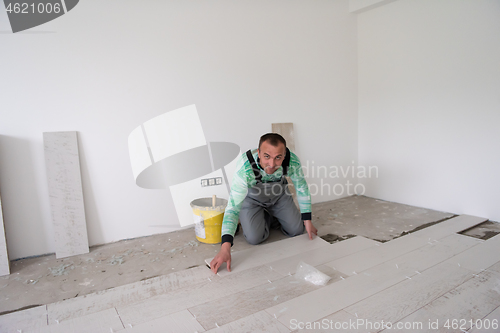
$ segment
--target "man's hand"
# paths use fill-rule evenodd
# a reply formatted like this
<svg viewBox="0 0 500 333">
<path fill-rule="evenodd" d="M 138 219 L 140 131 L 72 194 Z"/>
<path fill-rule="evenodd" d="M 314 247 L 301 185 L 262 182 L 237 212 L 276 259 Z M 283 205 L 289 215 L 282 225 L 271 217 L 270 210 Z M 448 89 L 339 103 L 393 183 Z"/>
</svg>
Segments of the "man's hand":
<svg viewBox="0 0 500 333">
<path fill-rule="evenodd" d="M 227 269 L 230 273 L 231 269 L 231 255 L 230 251 L 231 247 L 231 243 L 227 242 L 226 242 L 222 244 L 221 249 L 211 262 L 210 265 L 212 272 L 217 273 L 217 271 L 222 264 L 222 263 L 227 262 Z"/>
<path fill-rule="evenodd" d="M 312 221 L 310 220 L 305 220 L 304 223 L 305 227 L 310 239 L 312 240 L 313 238 L 313 234 L 316 235 L 317 235 L 317 230 L 312 223 Z"/>
</svg>

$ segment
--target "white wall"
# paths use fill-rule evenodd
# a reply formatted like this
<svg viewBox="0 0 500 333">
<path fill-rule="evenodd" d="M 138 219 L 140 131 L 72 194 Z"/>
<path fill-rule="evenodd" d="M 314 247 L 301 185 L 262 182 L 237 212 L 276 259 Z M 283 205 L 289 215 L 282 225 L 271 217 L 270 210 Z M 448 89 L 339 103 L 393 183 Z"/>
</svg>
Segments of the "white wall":
<svg viewBox="0 0 500 333">
<path fill-rule="evenodd" d="M 400 0 L 358 15 L 359 86 L 359 165 L 378 165 L 380 178 L 365 179 L 367 194 L 378 198 L 446 211 L 484 216 L 496 221 L 500 221 L 500 175 L 498 168 L 500 161 L 500 2 L 495 0 Z"/>
<path fill-rule="evenodd" d="M 255 147 L 260 135 L 271 130 L 272 122 L 293 122 L 295 126 L 296 149 L 303 162 L 314 160 L 316 165 L 350 165 L 357 157 L 357 72 L 356 15 L 348 13 L 348 1 L 314 0 L 265 0 L 109 1 L 83 0 L 69 13 L 51 22 L 22 33 L 0 33 L 0 186 L 10 259 L 54 252 L 43 151 L 42 131 L 79 131 L 83 184 L 90 245 L 175 230 L 178 224 L 170 193 L 162 190 L 145 190 L 135 186 L 128 155 L 127 138 L 132 130 L 147 120 L 168 111 L 196 103 L 207 141 L 225 141 L 237 143 L 243 150 Z M 5 13 L 0 12 L 0 30 L 10 30 Z M 316 195 L 314 202 L 336 199 L 336 195 Z M 320 180 L 310 179 L 311 185 Z"/>
</svg>

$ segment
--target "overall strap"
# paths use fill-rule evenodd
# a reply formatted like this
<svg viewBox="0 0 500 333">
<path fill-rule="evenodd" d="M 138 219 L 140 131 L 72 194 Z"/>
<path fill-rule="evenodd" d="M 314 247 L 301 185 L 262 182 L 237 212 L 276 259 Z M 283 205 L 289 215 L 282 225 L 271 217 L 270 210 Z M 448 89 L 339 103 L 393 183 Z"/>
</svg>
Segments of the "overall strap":
<svg viewBox="0 0 500 333">
<path fill-rule="evenodd" d="M 262 176 L 256 162 L 255 161 L 251 152 L 251 150 L 248 150 L 246 153 L 248 159 L 251 165 L 257 182 L 261 182 Z"/>
<path fill-rule="evenodd" d="M 257 164 L 255 161 L 251 152 L 249 149 L 246 153 L 248 159 L 251 165 L 257 182 L 261 182 L 262 176 L 259 169 Z M 286 155 L 284 160 L 282 164 L 283 171 L 283 175 L 286 176 L 288 172 L 288 168 L 290 163 L 290 152 L 288 148 L 286 148 Z"/>
<path fill-rule="evenodd" d="M 286 148 L 286 155 L 284 160 L 282 164 L 283 171 L 283 175 L 286 176 L 288 172 L 288 168 L 290 163 L 290 152 L 288 148 Z"/>
</svg>

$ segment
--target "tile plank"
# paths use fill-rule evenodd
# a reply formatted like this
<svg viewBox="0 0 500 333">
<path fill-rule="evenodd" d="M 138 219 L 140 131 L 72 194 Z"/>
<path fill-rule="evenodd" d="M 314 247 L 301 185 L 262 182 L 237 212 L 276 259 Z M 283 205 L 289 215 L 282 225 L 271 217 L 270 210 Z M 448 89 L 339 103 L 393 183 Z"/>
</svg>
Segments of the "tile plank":
<svg viewBox="0 0 500 333">
<path fill-rule="evenodd" d="M 264 311 L 261 311 L 251 315 L 211 330 L 206 332 L 215 333 L 232 333 L 236 332 L 241 333 L 265 332 L 280 333 L 286 333 L 291 331 L 283 325 L 273 317 Z"/>
<path fill-rule="evenodd" d="M 376 266 L 390 260 L 425 246 L 428 245 L 427 240 L 409 235 L 407 235 L 383 244 L 375 248 L 369 248 L 341 258 L 332 261 L 325 264 L 350 276 Z"/>
<path fill-rule="evenodd" d="M 446 263 L 442 263 L 423 271 L 421 274 L 417 274 L 393 286 L 344 309 L 347 312 L 356 315 L 360 318 L 374 322 L 381 322 L 381 321 L 394 323 L 405 317 L 456 287 L 466 281 L 472 278 L 472 272 L 464 268 Z"/>
<path fill-rule="evenodd" d="M 458 265 L 459 264 L 463 267 L 467 268 L 476 272 L 486 269 L 493 265 L 500 260 L 500 234 L 485 241 L 477 246 L 471 248 L 465 251 L 460 254 L 449 259 L 448 261 Z"/>
<path fill-rule="evenodd" d="M 500 291 L 494 291 L 500 288 L 500 276 L 493 272 L 485 271 L 474 276 L 460 285 L 416 311 L 400 320 L 402 322 L 410 322 L 437 323 L 436 327 L 429 328 L 428 325 L 424 324 L 428 332 L 454 332 L 464 330 L 468 330 L 475 321 L 483 318 L 496 309 L 500 303 Z M 459 327 L 454 329 L 444 327 L 446 323 L 451 324 L 455 318 Z"/>
<path fill-rule="evenodd" d="M 384 263 L 412 277 L 406 280 L 351 306 L 343 309 L 348 312 L 373 321 L 389 321 L 393 323 L 404 317 L 472 277 L 473 272 L 460 266 L 442 262 L 446 259 L 477 245 L 482 243 L 482 241 L 458 234 L 453 234 L 436 242 Z"/>
<path fill-rule="evenodd" d="M 74 318 L 61 322 L 49 322 L 49 325 L 44 327 L 40 330 L 40 333 L 65 333 L 69 332 L 76 333 L 106 333 L 118 331 L 124 328 L 115 308 L 112 308 L 107 310 L 80 317 Z"/>
<path fill-rule="evenodd" d="M 379 242 L 366 238 L 358 236 L 333 244 L 329 246 L 322 247 L 305 252 L 300 253 L 294 256 L 289 257 L 269 263 L 270 267 L 280 273 L 286 275 L 289 273 L 294 274 L 297 266 L 300 261 L 302 261 L 312 266 L 317 266 L 331 261 L 376 246 L 380 246 Z"/>
<path fill-rule="evenodd" d="M 408 273 L 420 272 L 442 262 L 454 257 L 459 254 L 483 243 L 484 241 L 474 238 L 458 234 L 452 234 L 437 241 L 432 242 L 422 247 L 395 258 L 386 262 L 387 264 L 392 265 L 398 269 L 410 272 Z"/>
<path fill-rule="evenodd" d="M 329 333 L 333 332 L 346 333 L 364 333 L 368 332 L 367 328 L 365 323 L 358 321 L 359 318 L 357 318 L 349 313 L 345 312 L 344 310 L 340 310 L 324 318 L 315 322 L 309 323 L 298 323 L 292 322 L 291 325 L 292 329 L 298 327 L 298 332 L 311 332 L 312 330 L 316 333 Z M 312 329 L 308 328 L 311 327 Z"/>
<path fill-rule="evenodd" d="M 333 267 L 338 270 L 350 275 L 354 272 L 360 272 L 384 262 L 388 261 L 415 250 L 440 241 L 440 239 L 453 235 L 457 232 L 482 222 L 484 219 L 471 216 L 462 215 L 421 230 L 395 239 L 385 243 L 377 248 L 364 250 L 351 255 L 333 261 L 325 264 Z M 466 236 L 458 235 L 466 242 Z"/>
<path fill-rule="evenodd" d="M 439 239 L 447 236 L 464 230 L 472 227 L 483 222 L 487 221 L 489 219 L 468 215 L 460 215 L 423 229 L 417 231 L 412 233 L 411 235 L 418 237 L 424 238 Z"/>
<path fill-rule="evenodd" d="M 434 256 L 439 260 L 444 260 L 456 251 L 462 251 L 469 246 L 479 246 L 475 240 L 466 240 L 462 242 L 457 242 L 459 235 L 453 236 L 434 244 L 425 243 L 428 249 L 412 253 L 403 245 L 407 244 L 409 248 L 421 248 L 422 239 L 410 237 L 407 242 L 398 241 L 397 246 L 387 247 L 394 251 L 399 250 L 397 254 L 392 254 L 383 248 L 392 242 L 386 243 L 378 247 L 369 250 L 381 255 L 382 259 L 376 256 L 370 256 L 365 250 L 355 254 L 363 253 L 377 262 L 376 266 L 357 272 L 349 272 L 353 274 L 343 281 L 338 281 L 333 284 L 283 303 L 279 306 L 266 309 L 269 314 L 284 311 L 278 318 L 285 326 L 289 327 L 290 320 L 294 319 L 306 322 L 317 320 L 350 306 L 418 274 L 416 268 L 423 270 L 437 263 L 430 257 Z M 405 265 L 398 267 L 392 262 L 377 263 L 383 260 L 392 257 L 397 256 Z M 365 264 L 370 264 L 361 256 L 355 258 Z M 459 244 L 455 250 L 448 245 L 455 243 Z M 412 261 L 405 260 L 405 256 L 412 259 Z M 473 274 L 464 268 L 469 276 Z M 436 249 L 441 248 L 441 255 Z M 402 251 L 405 255 L 399 256 Z M 324 264 L 333 267 L 330 263 Z M 335 298 L 334 304 L 330 301 Z M 457 269 L 461 268 L 456 264 Z"/>
<path fill-rule="evenodd" d="M 287 144 L 287 146 L 291 151 L 295 152 L 295 145 L 294 134 L 293 123 L 272 123 L 272 132 L 280 134 L 285 140 Z"/>
<path fill-rule="evenodd" d="M 311 322 L 316 321 L 379 292 L 389 287 L 406 279 L 405 274 L 384 264 L 380 264 L 364 273 L 351 276 L 345 279 L 326 286 L 267 309 L 266 312 L 272 315 L 277 314 L 278 320 L 287 327 L 291 328 L 291 320 L 296 320 L 300 322 Z"/>
<path fill-rule="evenodd" d="M 319 288 L 321 288 L 305 281 L 301 281 L 292 276 L 288 276 L 272 282 L 254 287 L 243 291 L 232 297 L 226 297 L 204 303 L 188 309 L 196 318 L 204 328 L 208 330 L 216 327 L 215 322 L 220 326 L 245 317 L 258 312 L 272 306 L 294 298 Z"/>
<path fill-rule="evenodd" d="M 10 273 L 10 264 L 9 260 L 8 253 L 6 238 L 4 225 L 2 208 L 1 197 L 0 198 L 0 276 L 9 275 Z"/>
<path fill-rule="evenodd" d="M 82 296 L 50 304 L 47 305 L 48 311 L 49 321 L 53 322 L 56 320 L 61 321 L 90 314 L 108 309 L 114 307 L 123 307 L 138 302 L 146 300 L 157 295 L 165 294 L 179 289 L 188 288 L 193 285 L 208 281 L 208 278 L 214 280 L 221 279 L 212 273 L 205 265 L 153 278 Z"/>
<path fill-rule="evenodd" d="M 56 258 L 63 258 L 75 255 L 88 253 L 89 250 L 83 196 L 78 146 L 77 132 L 73 131 L 69 132 L 47 132 L 43 133 L 45 156 L 51 211 L 54 229 L 54 234 L 56 253 Z"/>
<path fill-rule="evenodd" d="M 126 327 L 126 333 L 167 333 L 190 332 L 204 332 L 204 329 L 190 312 L 185 310 L 175 313 L 150 321 L 131 327 L 130 326 Z"/>
<path fill-rule="evenodd" d="M 237 273 L 233 273 L 226 277 L 193 285 L 188 288 L 177 290 L 166 294 L 155 296 L 143 301 L 127 306 L 118 306 L 117 309 L 125 325 L 131 324 L 134 325 L 159 318 L 169 314 L 193 307 L 208 301 L 222 298 L 226 299 L 234 294 L 239 293 L 259 285 L 270 285 L 268 280 L 273 281 L 284 277 L 265 266 L 261 266 L 250 270 Z"/>
<path fill-rule="evenodd" d="M 42 327 L 47 326 L 47 309 L 45 305 L 36 307 L 20 311 L 15 312 L 0 316 L 0 332 L 19 333 L 19 330 L 26 331 L 39 331 Z"/>
<path fill-rule="evenodd" d="M 475 324 L 469 332 L 472 333 L 497 333 L 500 329 L 500 306 L 494 310 L 488 314 L 488 315 L 474 323 Z"/>
<path fill-rule="evenodd" d="M 218 272 L 220 276 L 225 276 L 232 273 L 242 272 L 242 271 L 275 261 L 290 257 L 298 254 L 304 252 L 323 247 L 332 245 L 319 237 L 316 237 L 311 241 L 306 233 L 298 236 L 271 243 L 256 245 L 248 249 L 232 253 L 231 256 L 231 273 L 227 271 L 225 262 L 221 267 Z M 209 265 L 213 258 L 206 259 L 205 262 Z"/>
</svg>

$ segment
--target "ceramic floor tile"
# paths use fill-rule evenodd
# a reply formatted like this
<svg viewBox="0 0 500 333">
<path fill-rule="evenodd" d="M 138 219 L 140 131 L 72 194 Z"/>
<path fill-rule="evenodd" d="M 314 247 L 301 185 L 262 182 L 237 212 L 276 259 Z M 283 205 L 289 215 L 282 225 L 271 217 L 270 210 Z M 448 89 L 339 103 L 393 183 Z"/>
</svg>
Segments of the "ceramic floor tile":
<svg viewBox="0 0 500 333">
<path fill-rule="evenodd" d="M 231 267 L 232 273 L 239 272 L 285 258 L 293 256 L 300 253 L 327 246 L 332 245 L 319 237 L 316 237 L 311 241 L 306 233 L 298 236 L 271 243 L 260 245 L 256 245 L 246 250 L 235 252 L 231 254 Z M 227 271 L 225 262 L 221 267 L 218 272 L 220 276 L 225 276 L 231 273 Z M 205 262 L 209 265 L 213 258 L 206 259 Z"/>
</svg>

